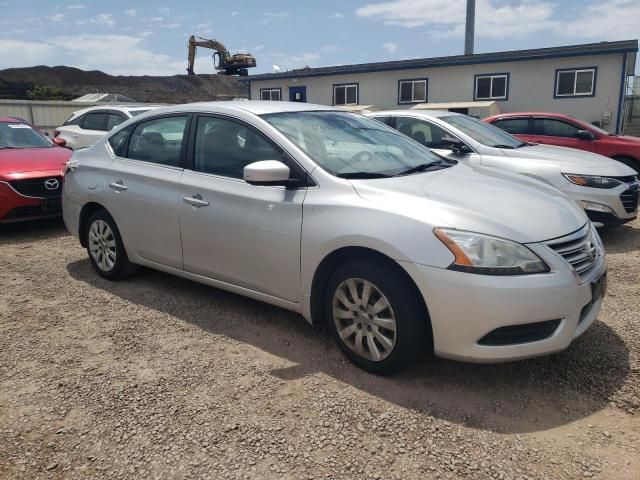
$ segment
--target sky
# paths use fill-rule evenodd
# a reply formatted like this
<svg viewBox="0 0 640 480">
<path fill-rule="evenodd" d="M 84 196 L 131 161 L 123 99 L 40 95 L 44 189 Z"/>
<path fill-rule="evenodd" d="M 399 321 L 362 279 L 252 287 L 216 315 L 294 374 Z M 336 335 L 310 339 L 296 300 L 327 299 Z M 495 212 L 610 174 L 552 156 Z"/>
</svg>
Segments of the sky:
<svg viewBox="0 0 640 480">
<path fill-rule="evenodd" d="M 463 54 L 466 0 L 321 0 L 269 0 L 183 0 L 177 1 L 0 0 L 0 69 L 38 65 L 66 65 L 118 75 L 170 75 L 186 73 L 187 40 L 190 34 L 221 40 L 232 53 L 250 51 L 257 59 L 258 66 L 251 73 L 272 72 L 275 64 L 283 70 L 307 66 L 311 67 Z M 640 0 L 477 0 L 476 27 L 476 53 L 545 47 L 613 40 L 639 39 L 640 35 Z M 211 50 L 198 49 L 196 73 L 213 73 Z"/>
</svg>

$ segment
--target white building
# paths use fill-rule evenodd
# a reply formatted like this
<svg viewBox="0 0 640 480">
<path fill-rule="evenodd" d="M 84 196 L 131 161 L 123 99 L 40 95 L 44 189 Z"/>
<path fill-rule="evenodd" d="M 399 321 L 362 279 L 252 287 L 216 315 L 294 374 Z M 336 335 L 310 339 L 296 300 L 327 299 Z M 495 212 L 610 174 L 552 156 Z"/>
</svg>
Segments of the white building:
<svg viewBox="0 0 640 480">
<path fill-rule="evenodd" d="M 565 113 L 590 122 L 595 122 L 612 132 L 620 132 L 627 77 L 634 74 L 638 40 L 629 40 L 549 48 L 491 53 L 302 69 L 284 72 L 253 75 L 243 80 L 249 83 L 250 98 L 268 100 L 288 100 L 330 105 L 371 105 L 385 109 L 414 107 L 418 104 L 465 102 L 466 107 L 450 109 L 468 114 L 474 102 L 495 101 L 500 112 L 539 111 Z"/>
</svg>

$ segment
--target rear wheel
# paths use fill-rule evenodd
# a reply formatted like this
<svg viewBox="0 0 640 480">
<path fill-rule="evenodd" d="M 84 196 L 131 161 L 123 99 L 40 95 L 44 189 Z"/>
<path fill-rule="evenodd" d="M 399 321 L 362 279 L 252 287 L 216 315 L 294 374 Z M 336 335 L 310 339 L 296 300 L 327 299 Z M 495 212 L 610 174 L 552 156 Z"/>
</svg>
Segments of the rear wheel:
<svg viewBox="0 0 640 480">
<path fill-rule="evenodd" d="M 630 157 L 622 156 L 617 156 L 615 157 L 611 157 L 614 159 L 622 163 L 623 163 L 633 169 L 637 172 L 640 173 L 640 162 Z"/>
<path fill-rule="evenodd" d="M 116 225 L 111 216 L 105 210 L 99 210 L 91 215 L 87 222 L 86 241 L 89 258 L 93 267 L 99 275 L 110 280 L 117 280 L 125 278 L 135 273 L 137 267 L 129 262 L 123 243 Z"/>
<path fill-rule="evenodd" d="M 400 273 L 395 269 L 385 265 L 372 263 L 365 260 L 356 260 L 341 266 L 331 275 L 326 289 L 325 308 L 327 324 L 341 350 L 354 363 L 365 370 L 375 374 L 389 374 L 413 364 L 423 352 L 431 349 L 430 332 L 426 310 L 414 286 Z"/>
</svg>

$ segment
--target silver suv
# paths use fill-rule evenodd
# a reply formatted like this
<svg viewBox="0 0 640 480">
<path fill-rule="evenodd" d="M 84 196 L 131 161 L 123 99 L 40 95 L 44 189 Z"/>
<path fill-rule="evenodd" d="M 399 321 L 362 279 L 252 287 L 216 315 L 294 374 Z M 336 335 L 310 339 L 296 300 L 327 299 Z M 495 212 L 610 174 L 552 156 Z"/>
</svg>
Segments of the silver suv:
<svg viewBox="0 0 640 480">
<path fill-rule="evenodd" d="M 434 350 L 437 355 L 467 361 L 490 362 L 524 358 L 563 350 L 590 326 L 598 314 L 606 282 L 606 264 L 600 239 L 581 208 L 558 190 L 524 176 L 471 166 L 440 158 L 424 147 L 375 120 L 323 106 L 281 102 L 219 102 L 161 108 L 132 119 L 92 147 L 75 152 L 67 168 L 63 197 L 64 220 L 69 231 L 78 237 L 97 273 L 110 280 L 124 279 L 142 265 L 230 291 L 301 313 L 308 322 L 327 325 L 343 352 L 356 364 L 371 372 L 386 374 L 412 363 L 422 353 Z"/>
</svg>

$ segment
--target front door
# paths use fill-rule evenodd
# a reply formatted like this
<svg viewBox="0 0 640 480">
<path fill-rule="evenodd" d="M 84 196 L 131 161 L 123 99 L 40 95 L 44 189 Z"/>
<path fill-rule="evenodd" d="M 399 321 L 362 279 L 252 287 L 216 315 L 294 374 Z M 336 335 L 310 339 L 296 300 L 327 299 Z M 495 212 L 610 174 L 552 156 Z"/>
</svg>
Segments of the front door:
<svg viewBox="0 0 640 480">
<path fill-rule="evenodd" d="M 306 90 L 306 86 L 298 86 L 294 87 L 289 87 L 289 101 L 293 102 L 306 103 L 307 101 Z"/>
<path fill-rule="evenodd" d="M 307 190 L 287 189 L 283 187 L 250 185 L 243 180 L 243 170 L 246 165 L 260 160 L 284 160 L 282 151 L 251 127 L 226 117 L 202 115 L 198 118 L 190 162 L 182 178 L 179 213 L 184 267 L 186 271 L 290 301 L 300 301 L 300 247 L 302 220 L 302 205 Z"/>
</svg>

